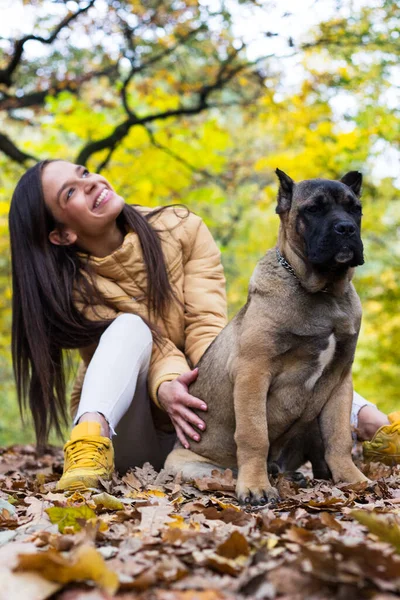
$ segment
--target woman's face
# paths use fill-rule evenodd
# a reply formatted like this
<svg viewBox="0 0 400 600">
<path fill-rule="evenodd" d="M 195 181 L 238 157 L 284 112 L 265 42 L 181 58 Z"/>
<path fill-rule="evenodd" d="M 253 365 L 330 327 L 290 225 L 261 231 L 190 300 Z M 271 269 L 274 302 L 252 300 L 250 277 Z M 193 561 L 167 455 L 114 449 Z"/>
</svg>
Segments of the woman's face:
<svg viewBox="0 0 400 600">
<path fill-rule="evenodd" d="M 85 167 L 64 161 L 54 161 L 45 166 L 42 176 L 42 183 L 45 203 L 56 221 L 64 226 L 50 233 L 49 238 L 52 243 L 59 244 L 79 243 L 83 248 L 87 239 L 96 238 L 106 233 L 111 227 L 115 226 L 115 220 L 121 212 L 124 206 L 124 200 L 113 189 L 109 182 L 100 175 L 89 172 Z"/>
</svg>

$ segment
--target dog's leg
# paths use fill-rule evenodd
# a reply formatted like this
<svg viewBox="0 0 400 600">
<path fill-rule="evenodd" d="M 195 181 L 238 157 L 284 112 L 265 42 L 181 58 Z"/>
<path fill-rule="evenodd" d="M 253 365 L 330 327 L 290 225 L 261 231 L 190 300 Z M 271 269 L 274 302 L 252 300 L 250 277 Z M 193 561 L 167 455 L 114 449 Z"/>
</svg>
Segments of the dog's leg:
<svg viewBox="0 0 400 600">
<path fill-rule="evenodd" d="M 238 359 L 238 371 L 235 378 L 234 391 L 234 403 L 236 423 L 235 440 L 237 446 L 238 478 L 236 491 L 239 502 L 257 505 L 278 499 L 278 491 L 271 486 L 268 478 L 266 458 L 269 451 L 269 439 L 268 435 L 266 401 L 270 378 L 267 361 L 264 354 L 256 356 L 254 351 L 243 351 L 243 356 Z"/>
<path fill-rule="evenodd" d="M 335 388 L 320 414 L 319 421 L 321 433 L 325 448 L 325 458 L 333 477 L 335 483 L 341 481 L 354 483 L 368 480 L 354 464 L 351 457 L 352 443 L 350 423 L 350 416 L 353 391 L 351 372 L 350 370 L 342 380 L 340 384 Z"/>
</svg>

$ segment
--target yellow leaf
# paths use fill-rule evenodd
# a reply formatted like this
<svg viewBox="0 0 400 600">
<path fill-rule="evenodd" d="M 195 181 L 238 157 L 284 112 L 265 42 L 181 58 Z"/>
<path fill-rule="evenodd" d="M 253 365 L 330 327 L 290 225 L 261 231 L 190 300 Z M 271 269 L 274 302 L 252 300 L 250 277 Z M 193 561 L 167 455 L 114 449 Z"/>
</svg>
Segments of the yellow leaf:
<svg viewBox="0 0 400 600">
<path fill-rule="evenodd" d="M 170 515 L 171 519 L 173 519 L 174 520 L 168 523 L 168 527 L 172 528 L 185 529 L 188 527 L 183 516 L 181 515 Z"/>
<path fill-rule="evenodd" d="M 279 540 L 277 537 L 268 537 L 266 543 L 267 549 L 270 550 L 271 550 L 278 544 Z"/>
<path fill-rule="evenodd" d="M 211 497 L 210 500 L 214 503 L 218 505 L 223 509 L 227 509 L 229 508 L 234 510 L 238 512 L 241 512 L 241 509 L 236 505 L 229 503 L 224 502 L 219 499 L 215 497 Z"/>
<path fill-rule="evenodd" d="M 175 505 L 179 505 L 186 501 L 184 497 L 180 495 L 176 498 L 172 500 L 171 499 L 171 503 Z"/>
<path fill-rule="evenodd" d="M 94 548 L 90 546 L 80 546 L 69 559 L 64 557 L 62 554 L 53 549 L 35 554 L 20 554 L 18 557 L 19 561 L 15 569 L 17 571 L 34 571 L 40 573 L 46 580 L 57 582 L 64 584 L 77 581 L 93 581 L 102 589 L 110 594 L 115 594 L 119 586 L 119 580 L 117 574 L 107 568 L 105 561 L 99 552 Z"/>
<path fill-rule="evenodd" d="M 69 506 L 73 506 L 77 504 L 78 503 L 84 503 L 91 507 L 91 508 L 95 508 L 95 504 L 91 503 L 89 497 L 85 497 L 81 492 L 77 491 L 67 498 L 67 505 Z"/>
<path fill-rule="evenodd" d="M 115 497 L 105 492 L 99 494 L 93 495 L 91 499 L 92 499 L 96 506 L 104 506 L 104 508 L 111 510 L 124 510 L 124 504 L 119 500 Z"/>
<path fill-rule="evenodd" d="M 159 497 L 166 497 L 165 493 L 159 490 L 150 490 L 148 491 L 133 491 L 126 494 L 127 497 L 135 499 L 146 499 L 146 500 Z"/>
<path fill-rule="evenodd" d="M 383 541 L 388 543 L 395 547 L 396 551 L 400 554 L 400 522 L 394 515 L 384 516 L 379 515 L 374 512 L 370 512 L 363 510 L 353 510 L 351 514 L 358 522 L 367 527 L 369 531 Z"/>
<path fill-rule="evenodd" d="M 64 533 L 64 529 L 67 527 L 71 528 L 75 531 L 79 531 L 82 527 L 78 520 L 78 519 L 82 519 L 86 521 L 90 519 L 96 519 L 96 515 L 94 511 L 85 504 L 77 507 L 52 507 L 45 510 L 49 516 L 50 520 L 53 524 L 58 524 L 59 533 Z"/>
</svg>

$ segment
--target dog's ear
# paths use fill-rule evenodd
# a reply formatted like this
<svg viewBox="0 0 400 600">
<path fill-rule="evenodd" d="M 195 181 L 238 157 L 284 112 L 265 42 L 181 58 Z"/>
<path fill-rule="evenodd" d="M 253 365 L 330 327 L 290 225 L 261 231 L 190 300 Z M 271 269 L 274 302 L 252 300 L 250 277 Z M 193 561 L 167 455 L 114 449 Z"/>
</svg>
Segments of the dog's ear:
<svg viewBox="0 0 400 600">
<path fill-rule="evenodd" d="M 279 179 L 280 183 L 277 202 L 276 213 L 281 214 L 290 210 L 292 199 L 293 187 L 294 183 L 292 179 L 284 172 L 277 168 L 275 171 Z"/>
<path fill-rule="evenodd" d="M 362 178 L 362 174 L 357 171 L 350 171 L 342 177 L 340 181 L 349 187 L 350 187 L 357 197 L 360 197 L 361 193 Z"/>
</svg>

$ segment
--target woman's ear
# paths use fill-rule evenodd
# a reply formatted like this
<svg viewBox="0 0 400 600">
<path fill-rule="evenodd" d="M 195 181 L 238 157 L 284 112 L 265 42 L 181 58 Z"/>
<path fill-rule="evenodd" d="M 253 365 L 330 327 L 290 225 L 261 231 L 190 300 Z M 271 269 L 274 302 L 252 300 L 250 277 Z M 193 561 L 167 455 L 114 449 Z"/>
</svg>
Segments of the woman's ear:
<svg viewBox="0 0 400 600">
<path fill-rule="evenodd" d="M 53 229 L 49 234 L 49 240 L 52 244 L 57 245 L 67 245 L 65 246 L 71 245 L 75 243 L 77 239 L 76 233 L 70 230 L 64 229 L 63 230 L 57 229 Z"/>
</svg>

